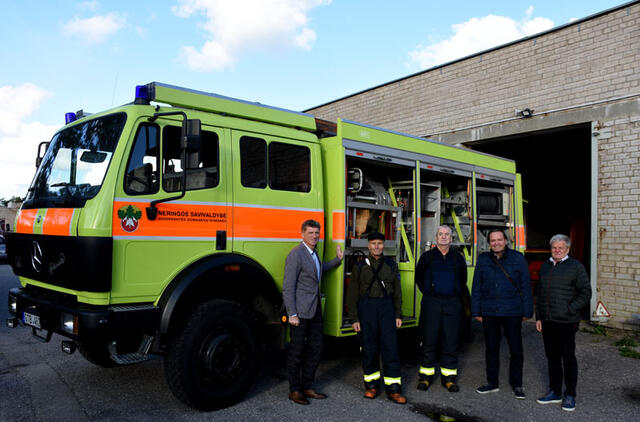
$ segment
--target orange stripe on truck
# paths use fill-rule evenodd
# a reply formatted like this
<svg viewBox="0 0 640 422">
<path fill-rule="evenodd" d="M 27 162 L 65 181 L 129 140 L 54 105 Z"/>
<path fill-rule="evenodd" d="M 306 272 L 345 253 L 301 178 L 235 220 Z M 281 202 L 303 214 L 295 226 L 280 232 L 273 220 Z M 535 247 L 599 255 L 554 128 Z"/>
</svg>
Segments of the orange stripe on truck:
<svg viewBox="0 0 640 422">
<path fill-rule="evenodd" d="M 300 210 L 269 208 L 251 207 L 233 207 L 233 232 L 232 236 L 235 238 L 260 238 L 283 239 L 300 239 L 302 223 L 308 219 L 313 219 L 321 223 L 320 239 L 324 239 L 324 214 L 322 211 L 310 210 Z"/>
<path fill-rule="evenodd" d="M 188 237 L 216 237 L 216 230 L 227 230 L 227 207 L 223 205 L 199 205 L 176 203 L 165 203 L 159 204 L 157 218 L 152 221 L 147 219 L 145 208 L 149 206 L 149 202 L 123 202 L 115 201 L 113 211 L 113 236 L 131 236 Z"/>
<path fill-rule="evenodd" d="M 158 214 L 156 220 L 147 220 L 145 208 L 149 206 L 149 202 L 135 202 L 115 201 L 113 211 L 113 236 L 121 236 L 215 238 L 217 230 L 227 230 L 227 238 L 274 239 L 300 239 L 302 221 L 312 218 L 322 223 L 325 216 L 322 211 L 242 206 L 235 207 L 218 204 L 193 204 L 176 202 L 158 204 Z M 322 229 L 319 237 L 324 238 L 324 233 Z"/>
<path fill-rule="evenodd" d="M 35 221 L 36 216 L 38 211 L 37 209 L 28 209 L 24 210 L 20 210 L 18 214 L 16 225 L 16 233 L 33 233 L 33 229 Z"/>
<path fill-rule="evenodd" d="M 334 211 L 333 214 L 332 227 L 333 225 L 332 236 L 334 241 L 341 240 L 345 239 L 345 211 Z"/>
<path fill-rule="evenodd" d="M 42 234 L 47 235 L 70 236 L 70 226 L 73 215 L 74 209 L 53 209 L 51 208 L 47 210 L 42 227 Z"/>
</svg>

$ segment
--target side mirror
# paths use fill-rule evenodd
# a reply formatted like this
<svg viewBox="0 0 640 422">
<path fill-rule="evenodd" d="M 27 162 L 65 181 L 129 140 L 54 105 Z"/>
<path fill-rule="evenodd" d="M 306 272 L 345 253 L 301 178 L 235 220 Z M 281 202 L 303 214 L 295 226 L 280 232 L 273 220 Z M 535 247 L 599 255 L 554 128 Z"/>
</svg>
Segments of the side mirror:
<svg viewBox="0 0 640 422">
<path fill-rule="evenodd" d="M 201 147 L 201 121 L 198 119 L 188 119 L 183 122 L 181 147 L 184 153 L 183 157 L 186 159 L 181 161 L 181 167 L 184 169 L 197 168 L 199 161 L 199 154 Z"/>
<path fill-rule="evenodd" d="M 48 148 L 50 142 L 42 142 L 38 145 L 37 154 L 35 165 L 36 163 L 36 168 L 40 168 L 39 167 L 42 162 L 44 155 L 46 152 Z M 45 146 L 44 151 L 41 155 L 41 150 L 43 145 Z"/>
</svg>

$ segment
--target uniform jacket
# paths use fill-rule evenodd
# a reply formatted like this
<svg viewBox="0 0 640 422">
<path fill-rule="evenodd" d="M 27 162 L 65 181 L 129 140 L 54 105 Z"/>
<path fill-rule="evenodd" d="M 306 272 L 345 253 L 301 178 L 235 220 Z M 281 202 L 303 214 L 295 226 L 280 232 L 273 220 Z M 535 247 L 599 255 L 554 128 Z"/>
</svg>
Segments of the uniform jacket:
<svg viewBox="0 0 640 422">
<path fill-rule="evenodd" d="M 494 261 L 496 257 L 493 252 L 485 252 L 479 255 L 474 274 L 471 299 L 471 310 L 472 316 L 517 316 L 530 318 L 533 314 L 532 296 L 531 285 L 527 262 L 522 254 L 506 247 L 505 252 L 499 261 L 502 266 L 519 288 L 516 288 Z"/>
<path fill-rule="evenodd" d="M 584 266 L 576 259 L 570 258 L 555 265 L 549 261 L 544 262 L 540 270 L 540 280 L 538 284 L 538 299 L 536 311 L 536 319 L 558 322 L 569 323 L 579 322 L 581 318 L 580 310 L 588 304 L 592 294 L 589 280 Z"/>
<path fill-rule="evenodd" d="M 369 265 L 364 261 L 354 265 L 351 275 L 347 292 L 347 304 L 349 316 L 354 323 L 359 321 L 358 311 L 357 307 L 359 298 L 366 295 L 373 298 L 381 298 L 385 296 L 381 286 L 374 278 L 374 269 L 380 268 L 378 271 L 378 277 L 385 285 L 386 295 L 390 296 L 393 300 L 396 316 L 396 318 L 401 318 L 402 294 L 399 271 L 396 263 L 388 258 L 383 257 L 377 260 L 370 255 L 368 257 Z"/>
<path fill-rule="evenodd" d="M 288 255 L 285 262 L 285 267 L 282 291 L 284 303 L 289 316 L 296 315 L 300 318 L 310 319 L 314 316 L 319 300 L 320 295 L 319 286 L 320 281 L 317 276 L 317 271 L 315 263 L 311 255 L 302 241 L 298 246 L 294 247 Z M 330 261 L 325 263 L 320 259 L 322 273 L 339 265 L 341 261 L 337 257 Z"/>
<path fill-rule="evenodd" d="M 466 262 L 462 255 L 457 251 L 451 248 L 445 256 L 437 247 L 435 247 L 423 253 L 418 262 L 415 273 L 415 283 L 422 293 L 424 297 L 431 295 L 438 297 L 458 296 L 463 304 L 463 308 L 468 315 L 470 303 L 469 291 L 467 287 L 467 267 Z"/>
</svg>

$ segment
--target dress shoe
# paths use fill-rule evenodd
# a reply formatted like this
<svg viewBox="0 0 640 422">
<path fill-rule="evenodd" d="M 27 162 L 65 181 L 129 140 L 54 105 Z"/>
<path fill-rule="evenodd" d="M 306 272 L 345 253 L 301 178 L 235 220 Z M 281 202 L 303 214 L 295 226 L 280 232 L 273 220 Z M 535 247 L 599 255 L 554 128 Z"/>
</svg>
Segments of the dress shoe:
<svg viewBox="0 0 640 422">
<path fill-rule="evenodd" d="M 325 399 L 327 398 L 327 394 L 319 393 L 311 389 L 307 389 L 309 390 L 304 390 L 303 393 L 306 398 L 319 399 L 317 400 Z"/>
<path fill-rule="evenodd" d="M 398 393 L 390 393 L 387 395 L 388 399 L 398 404 L 406 404 L 407 400 L 402 394 Z"/>
<path fill-rule="evenodd" d="M 376 389 L 372 388 L 370 389 L 366 389 L 364 395 L 365 398 L 371 399 L 375 399 L 378 393 Z"/>
<path fill-rule="evenodd" d="M 294 392 L 290 392 L 288 398 L 298 404 L 303 405 L 307 405 L 310 403 L 309 402 L 305 397 L 303 393 L 299 391 L 292 391 Z"/>
</svg>

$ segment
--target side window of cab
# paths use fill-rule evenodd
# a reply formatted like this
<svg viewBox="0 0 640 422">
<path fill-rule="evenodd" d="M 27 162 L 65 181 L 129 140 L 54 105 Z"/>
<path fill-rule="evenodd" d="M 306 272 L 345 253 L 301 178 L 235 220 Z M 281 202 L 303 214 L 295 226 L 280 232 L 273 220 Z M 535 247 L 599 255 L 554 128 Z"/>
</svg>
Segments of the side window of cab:
<svg viewBox="0 0 640 422">
<path fill-rule="evenodd" d="M 124 189 L 127 194 L 132 195 L 140 195 L 157 193 L 159 189 L 158 169 L 159 167 L 159 129 L 157 125 L 145 123 L 139 126 L 131 152 L 127 166 Z"/>
<path fill-rule="evenodd" d="M 212 131 L 202 130 L 201 135 L 201 147 L 198 152 L 187 154 L 186 158 L 189 163 L 186 176 L 186 190 L 193 190 L 217 187 L 219 183 L 219 139 L 218 134 Z M 163 189 L 167 192 L 177 192 L 182 190 L 183 171 L 181 160 L 181 127 L 175 126 L 165 126 L 162 131 L 162 147 Z"/>
</svg>

